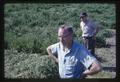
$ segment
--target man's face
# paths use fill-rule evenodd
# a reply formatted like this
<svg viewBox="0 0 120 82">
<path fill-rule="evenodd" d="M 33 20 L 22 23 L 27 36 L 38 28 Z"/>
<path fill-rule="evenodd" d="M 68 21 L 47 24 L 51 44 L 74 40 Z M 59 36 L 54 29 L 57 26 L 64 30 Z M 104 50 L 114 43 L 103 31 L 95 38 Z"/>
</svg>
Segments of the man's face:
<svg viewBox="0 0 120 82">
<path fill-rule="evenodd" d="M 63 29 L 59 29 L 58 32 L 58 38 L 61 43 L 65 46 L 65 45 L 70 43 L 72 40 L 72 34 L 67 31 L 68 30 Z"/>
</svg>

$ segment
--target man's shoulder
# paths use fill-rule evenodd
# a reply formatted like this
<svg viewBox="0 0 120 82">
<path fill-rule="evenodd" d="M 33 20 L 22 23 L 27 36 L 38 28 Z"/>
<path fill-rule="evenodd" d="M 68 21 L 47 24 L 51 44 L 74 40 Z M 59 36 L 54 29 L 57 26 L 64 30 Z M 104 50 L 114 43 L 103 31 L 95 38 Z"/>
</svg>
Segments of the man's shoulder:
<svg viewBox="0 0 120 82">
<path fill-rule="evenodd" d="M 89 21 L 90 24 L 94 24 L 97 23 L 93 20 L 89 20 Z"/>
<path fill-rule="evenodd" d="M 84 47 L 83 46 L 83 44 L 78 42 L 79 41 L 74 41 L 74 46 L 80 48 Z"/>
<path fill-rule="evenodd" d="M 60 43 L 58 42 L 51 45 L 52 46 L 56 46 L 56 47 L 60 45 Z"/>
</svg>

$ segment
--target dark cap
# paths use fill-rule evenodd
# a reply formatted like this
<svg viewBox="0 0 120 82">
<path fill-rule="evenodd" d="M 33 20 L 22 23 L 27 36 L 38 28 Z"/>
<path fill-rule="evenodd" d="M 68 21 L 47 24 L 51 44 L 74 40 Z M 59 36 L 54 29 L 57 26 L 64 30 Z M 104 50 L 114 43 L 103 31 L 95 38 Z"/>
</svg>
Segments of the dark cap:
<svg viewBox="0 0 120 82">
<path fill-rule="evenodd" d="M 80 17 L 87 16 L 87 13 L 86 12 L 82 12 L 80 15 Z"/>
</svg>

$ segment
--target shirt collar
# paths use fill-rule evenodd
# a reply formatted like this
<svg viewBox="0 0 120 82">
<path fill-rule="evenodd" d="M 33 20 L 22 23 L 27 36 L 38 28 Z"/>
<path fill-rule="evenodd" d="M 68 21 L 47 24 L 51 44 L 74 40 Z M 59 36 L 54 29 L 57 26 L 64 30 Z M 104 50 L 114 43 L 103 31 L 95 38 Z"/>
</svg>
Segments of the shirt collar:
<svg viewBox="0 0 120 82">
<path fill-rule="evenodd" d="M 67 52 L 68 54 L 71 50 L 72 52 L 72 50 L 74 46 L 74 41 L 72 41 L 72 44 L 70 50 L 69 48 Z M 60 47 L 62 50 L 63 52 L 63 45 L 60 41 L 59 44 L 60 42 Z"/>
</svg>

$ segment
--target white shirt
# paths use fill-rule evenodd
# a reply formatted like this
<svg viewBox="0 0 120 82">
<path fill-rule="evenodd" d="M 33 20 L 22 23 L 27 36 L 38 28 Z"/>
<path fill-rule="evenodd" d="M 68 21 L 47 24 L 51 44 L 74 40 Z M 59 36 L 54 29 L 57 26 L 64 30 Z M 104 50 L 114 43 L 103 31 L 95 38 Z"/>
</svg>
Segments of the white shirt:
<svg viewBox="0 0 120 82">
<path fill-rule="evenodd" d="M 82 37 L 89 37 L 93 36 L 95 31 L 97 27 L 95 23 L 93 21 L 89 20 L 88 19 L 87 23 L 86 23 L 82 21 L 80 22 L 80 26 L 82 30 Z"/>
<path fill-rule="evenodd" d="M 63 50 L 63 46 L 60 42 L 55 44 L 51 45 L 51 50 L 54 55 L 55 52 L 58 57 L 59 73 L 61 78 L 80 78 L 82 73 L 83 73 L 84 70 L 90 66 L 93 62 L 94 61 L 96 60 L 90 53 L 83 45 L 76 43 L 78 42 L 73 41 L 72 46 L 69 50 L 65 51 Z"/>
</svg>

